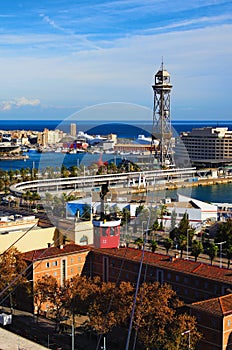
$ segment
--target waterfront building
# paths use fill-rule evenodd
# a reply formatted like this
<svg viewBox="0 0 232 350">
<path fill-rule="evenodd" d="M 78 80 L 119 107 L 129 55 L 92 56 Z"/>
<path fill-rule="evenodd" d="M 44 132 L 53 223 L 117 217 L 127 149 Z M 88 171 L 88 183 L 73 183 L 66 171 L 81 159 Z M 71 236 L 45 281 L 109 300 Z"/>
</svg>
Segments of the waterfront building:
<svg viewBox="0 0 232 350">
<path fill-rule="evenodd" d="M 205 127 L 203 128 L 195 128 L 190 132 L 182 132 L 180 136 L 186 148 L 189 155 L 190 161 L 195 162 L 209 164 L 217 164 L 229 162 L 232 162 L 232 131 L 229 131 L 227 127 L 218 127 L 214 128 L 210 127 Z"/>
<path fill-rule="evenodd" d="M 58 129 L 52 130 L 48 130 L 50 129 L 45 128 L 43 132 L 42 142 L 42 146 L 53 145 L 59 142 L 65 134 L 64 132 Z"/>
<path fill-rule="evenodd" d="M 162 219 L 164 227 L 167 231 L 171 226 L 171 219 L 174 211 L 176 215 L 176 223 L 177 227 L 183 217 L 185 213 L 187 213 L 190 226 L 197 229 L 201 227 L 203 223 L 209 220 L 216 223 L 218 215 L 218 210 L 217 205 L 210 204 L 196 199 L 184 196 L 179 194 L 178 197 L 178 201 L 173 202 L 171 201 L 165 203 L 166 211 Z"/>
</svg>

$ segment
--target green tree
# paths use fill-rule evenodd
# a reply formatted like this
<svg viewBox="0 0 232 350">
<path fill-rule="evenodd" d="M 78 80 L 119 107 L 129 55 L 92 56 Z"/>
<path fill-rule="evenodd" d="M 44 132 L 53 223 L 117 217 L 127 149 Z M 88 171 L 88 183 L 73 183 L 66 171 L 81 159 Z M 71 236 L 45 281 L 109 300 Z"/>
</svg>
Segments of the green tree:
<svg viewBox="0 0 232 350">
<path fill-rule="evenodd" d="M 187 233 L 190 227 L 189 222 L 188 216 L 187 212 L 185 212 L 179 224 L 178 229 L 179 235 L 187 235 Z"/>
<path fill-rule="evenodd" d="M 213 262 L 213 261 L 216 256 L 218 252 L 218 246 L 213 243 L 210 243 L 209 247 L 207 249 L 207 255 L 209 256 L 211 263 L 212 266 Z"/>
<path fill-rule="evenodd" d="M 169 251 L 173 244 L 173 240 L 171 238 L 167 238 L 163 241 L 165 242 L 163 243 L 166 250 L 166 254 L 168 254 Z"/>
<path fill-rule="evenodd" d="M 175 210 L 176 209 L 174 209 L 171 214 L 171 221 L 170 230 L 172 231 L 176 226 L 176 222 L 177 214 Z"/>
<path fill-rule="evenodd" d="M 192 243 L 192 254 L 195 258 L 195 261 L 196 263 L 197 259 L 201 253 L 203 253 L 204 250 L 203 247 L 202 243 L 196 240 L 195 239 Z"/>
<path fill-rule="evenodd" d="M 181 257 L 183 256 L 183 252 L 187 246 L 187 237 L 184 235 L 182 234 L 179 236 L 178 245 L 181 252 Z"/>
<path fill-rule="evenodd" d="M 156 250 L 158 246 L 158 245 L 157 241 L 152 240 L 150 244 L 151 251 L 154 253 Z"/>
<path fill-rule="evenodd" d="M 230 265 L 232 257 L 232 245 L 230 246 L 226 249 L 226 256 L 228 260 L 227 263 L 228 270 L 230 267 Z"/>
<path fill-rule="evenodd" d="M 139 239 L 138 237 L 135 241 L 135 244 L 137 244 L 139 250 L 140 249 L 141 250 L 144 243 L 144 240 L 143 239 L 139 237 Z"/>
</svg>

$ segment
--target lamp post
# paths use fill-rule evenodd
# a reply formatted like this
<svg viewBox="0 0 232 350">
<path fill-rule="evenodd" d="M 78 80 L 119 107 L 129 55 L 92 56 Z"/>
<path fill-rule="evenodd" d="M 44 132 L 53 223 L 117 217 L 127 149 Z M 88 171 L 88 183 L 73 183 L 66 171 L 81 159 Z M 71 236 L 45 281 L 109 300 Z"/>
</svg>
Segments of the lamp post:
<svg viewBox="0 0 232 350">
<path fill-rule="evenodd" d="M 222 241 L 224 242 L 215 243 L 218 245 L 219 245 L 220 249 L 220 268 L 222 268 L 222 245 L 226 243 L 226 241 Z"/>
<path fill-rule="evenodd" d="M 187 331 L 181 333 L 182 336 L 186 334 L 188 334 L 188 350 L 191 350 L 191 345 L 190 334 L 191 330 L 187 330 Z"/>
<path fill-rule="evenodd" d="M 142 238 L 144 235 L 144 230 L 145 232 L 146 234 L 145 238 L 146 236 L 146 240 L 147 238 L 147 221 L 142 221 Z M 144 224 L 146 225 L 146 229 L 145 231 L 144 229 Z"/>
<path fill-rule="evenodd" d="M 188 255 L 189 251 L 188 249 L 189 245 L 189 231 L 191 231 L 191 229 L 187 229 L 187 238 L 186 253 L 186 260 L 190 259 L 189 258 L 189 253 Z"/>
</svg>

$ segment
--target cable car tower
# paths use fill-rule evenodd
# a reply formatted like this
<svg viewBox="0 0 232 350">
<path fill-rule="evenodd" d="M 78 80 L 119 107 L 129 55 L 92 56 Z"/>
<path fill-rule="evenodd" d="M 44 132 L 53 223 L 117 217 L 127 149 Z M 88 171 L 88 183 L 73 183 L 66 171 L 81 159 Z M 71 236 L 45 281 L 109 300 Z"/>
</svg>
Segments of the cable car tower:
<svg viewBox="0 0 232 350">
<path fill-rule="evenodd" d="M 170 95 L 172 87 L 170 80 L 170 75 L 164 67 L 163 60 L 161 66 L 161 67 L 155 75 L 155 84 L 152 86 L 154 93 L 153 124 L 152 131 L 153 149 L 154 147 L 155 140 L 160 142 L 155 150 L 155 158 L 158 158 L 159 165 L 163 168 L 168 167 L 174 167 L 174 161 L 172 143 L 173 142 L 170 115 Z"/>
</svg>

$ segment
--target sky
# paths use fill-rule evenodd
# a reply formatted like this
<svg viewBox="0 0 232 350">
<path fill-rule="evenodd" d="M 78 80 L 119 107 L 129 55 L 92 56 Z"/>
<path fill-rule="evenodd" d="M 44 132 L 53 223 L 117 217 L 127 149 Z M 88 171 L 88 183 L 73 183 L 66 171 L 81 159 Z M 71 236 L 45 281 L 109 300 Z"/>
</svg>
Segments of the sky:
<svg viewBox="0 0 232 350">
<path fill-rule="evenodd" d="M 173 87 L 171 94 L 171 119 L 176 120 L 231 120 L 232 112 L 231 84 L 232 72 L 232 1 L 214 0 L 142 0 L 118 0 L 114 1 L 94 0 L 12 0 L 0 2 L 0 119 L 54 119 L 63 120 L 75 114 L 81 119 L 99 118 L 90 112 L 97 107 L 107 105 L 100 118 L 106 120 L 110 118 L 131 120 L 141 118 L 130 106 L 137 106 L 145 111 L 153 109 L 153 91 L 154 75 L 159 70 L 163 58 L 165 67 L 170 74 Z M 104 112 L 118 104 L 125 105 L 124 111 Z M 150 119 L 150 113 L 145 113 L 144 118 Z"/>
</svg>

